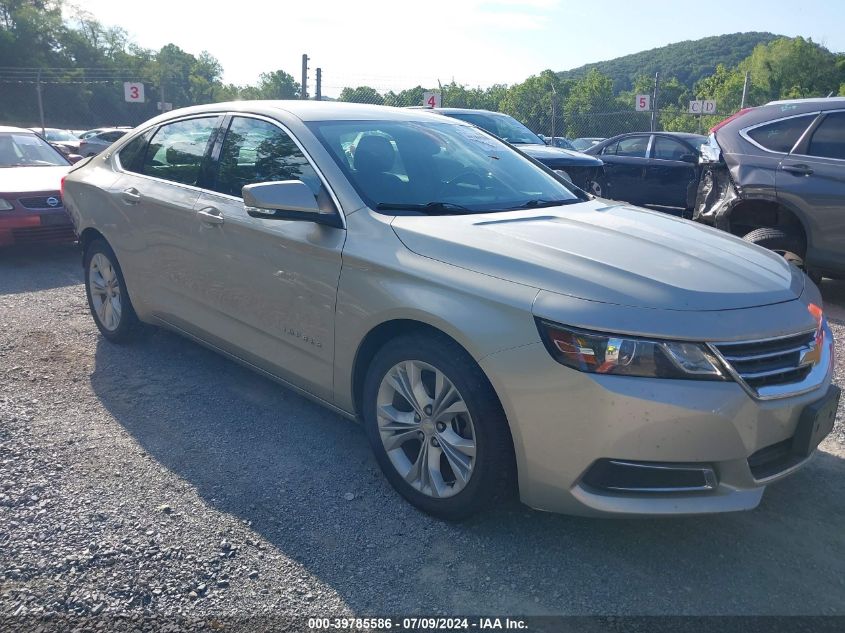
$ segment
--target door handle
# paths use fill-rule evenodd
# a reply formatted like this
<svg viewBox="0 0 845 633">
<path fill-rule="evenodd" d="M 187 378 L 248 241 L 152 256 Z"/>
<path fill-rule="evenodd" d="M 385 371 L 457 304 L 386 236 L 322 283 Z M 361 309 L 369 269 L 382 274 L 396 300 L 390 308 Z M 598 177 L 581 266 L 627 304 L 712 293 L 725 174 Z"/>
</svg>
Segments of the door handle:
<svg viewBox="0 0 845 633">
<path fill-rule="evenodd" d="M 224 223 L 224 219 L 220 211 L 213 207 L 206 207 L 196 212 L 201 222 L 212 225 L 221 225 Z"/>
<path fill-rule="evenodd" d="M 124 201 L 128 204 L 138 204 L 141 200 L 141 195 L 139 191 L 133 187 L 129 187 L 122 192 L 121 196 Z"/>
<path fill-rule="evenodd" d="M 805 164 L 798 164 L 794 165 L 781 165 L 781 170 L 798 175 L 805 175 L 805 176 L 813 174 L 813 169 Z"/>
</svg>

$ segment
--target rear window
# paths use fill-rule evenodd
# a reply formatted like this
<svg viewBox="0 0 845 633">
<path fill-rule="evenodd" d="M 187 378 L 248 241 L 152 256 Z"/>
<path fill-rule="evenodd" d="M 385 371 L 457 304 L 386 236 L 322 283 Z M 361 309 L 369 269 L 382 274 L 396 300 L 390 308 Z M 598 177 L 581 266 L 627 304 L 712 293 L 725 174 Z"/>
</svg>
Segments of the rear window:
<svg viewBox="0 0 845 633">
<path fill-rule="evenodd" d="M 823 121 L 813 133 L 807 153 L 812 156 L 840 159 L 845 159 L 845 112 L 840 112 L 827 115 Z"/>
<path fill-rule="evenodd" d="M 789 153 L 807 128 L 815 118 L 816 114 L 811 114 L 777 121 L 757 127 L 747 132 L 748 136 L 759 145 L 768 150 L 774 152 Z"/>
</svg>

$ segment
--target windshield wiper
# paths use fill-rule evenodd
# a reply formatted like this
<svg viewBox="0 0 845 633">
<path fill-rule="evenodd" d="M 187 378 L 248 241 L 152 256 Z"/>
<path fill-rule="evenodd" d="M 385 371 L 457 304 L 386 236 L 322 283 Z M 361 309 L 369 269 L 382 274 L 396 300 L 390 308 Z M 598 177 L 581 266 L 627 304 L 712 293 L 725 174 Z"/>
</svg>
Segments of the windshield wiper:
<svg viewBox="0 0 845 633">
<path fill-rule="evenodd" d="M 431 202 L 424 204 L 396 203 L 380 203 L 376 206 L 376 210 L 383 211 L 397 210 L 402 211 L 419 211 L 431 215 L 442 215 L 465 214 L 477 213 L 475 211 L 462 205 L 446 202 Z"/>
<path fill-rule="evenodd" d="M 576 197 L 572 199 L 558 200 L 551 200 L 535 199 L 529 200 L 523 204 L 512 208 L 513 209 L 541 208 L 546 207 L 558 206 L 580 202 Z"/>
</svg>

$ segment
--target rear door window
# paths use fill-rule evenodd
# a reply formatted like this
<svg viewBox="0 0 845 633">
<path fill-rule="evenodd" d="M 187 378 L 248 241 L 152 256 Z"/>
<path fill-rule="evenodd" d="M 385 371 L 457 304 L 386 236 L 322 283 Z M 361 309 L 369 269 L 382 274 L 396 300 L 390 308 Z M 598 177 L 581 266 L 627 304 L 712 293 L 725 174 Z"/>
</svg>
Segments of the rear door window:
<svg viewBox="0 0 845 633">
<path fill-rule="evenodd" d="M 677 140 L 665 137 L 656 136 L 653 151 L 653 158 L 662 160 L 679 161 L 686 155 L 693 153 L 687 146 Z"/>
<path fill-rule="evenodd" d="M 827 115 L 813 133 L 808 147 L 807 154 L 812 156 L 845 160 L 845 112 L 838 112 Z"/>
<path fill-rule="evenodd" d="M 142 165 L 141 173 L 173 182 L 196 186 L 199 180 L 202 162 L 211 138 L 216 129 L 218 116 L 211 116 L 174 122 L 160 127 L 151 140 Z"/>
<path fill-rule="evenodd" d="M 615 152 L 617 156 L 634 157 L 645 158 L 647 153 L 649 136 L 636 136 L 620 140 L 618 144 Z"/>
<path fill-rule="evenodd" d="M 144 150 L 146 149 L 149 138 L 149 133 L 144 133 L 132 140 L 118 152 L 118 158 L 121 166 L 124 170 L 129 171 L 136 172 L 140 171 Z"/>
<path fill-rule="evenodd" d="M 770 151 L 784 153 L 789 153 L 807 128 L 817 116 L 812 114 L 785 119 L 760 126 L 748 131 L 747 135 L 760 146 Z"/>
</svg>

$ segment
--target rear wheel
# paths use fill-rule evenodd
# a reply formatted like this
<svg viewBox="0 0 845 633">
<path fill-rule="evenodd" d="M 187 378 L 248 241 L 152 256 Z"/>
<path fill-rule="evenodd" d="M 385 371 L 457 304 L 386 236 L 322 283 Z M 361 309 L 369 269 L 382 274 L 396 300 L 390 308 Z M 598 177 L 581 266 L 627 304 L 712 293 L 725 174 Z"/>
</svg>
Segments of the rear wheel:
<svg viewBox="0 0 845 633">
<path fill-rule="evenodd" d="M 449 520 L 463 519 L 485 508 L 502 490 L 510 490 L 513 470 L 513 447 L 505 415 L 491 386 L 478 366 L 466 352 L 444 337 L 416 335 L 400 337 L 386 344 L 374 357 L 365 380 L 363 399 L 363 415 L 368 438 L 382 471 L 396 490 L 416 507 L 432 515 Z"/>
<path fill-rule="evenodd" d="M 821 282 L 821 275 L 815 271 L 806 269 L 805 264 L 806 243 L 802 236 L 777 228 L 765 227 L 753 230 L 744 236 L 744 240 L 771 250 L 781 255 L 789 262 L 801 269 L 816 283 Z"/>
<path fill-rule="evenodd" d="M 108 244 L 102 239 L 96 239 L 86 246 L 84 257 L 85 279 L 86 293 L 91 313 L 98 328 L 104 337 L 113 342 L 124 342 L 132 339 L 142 328 L 128 295 L 123 275 L 114 253 Z"/>
</svg>

